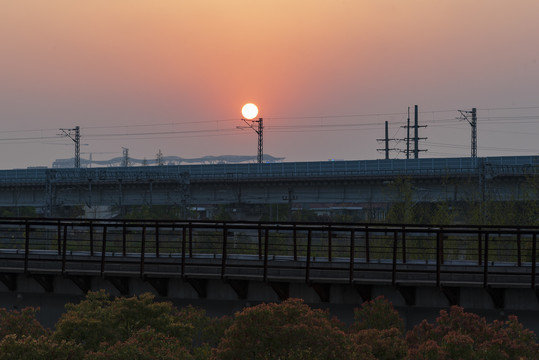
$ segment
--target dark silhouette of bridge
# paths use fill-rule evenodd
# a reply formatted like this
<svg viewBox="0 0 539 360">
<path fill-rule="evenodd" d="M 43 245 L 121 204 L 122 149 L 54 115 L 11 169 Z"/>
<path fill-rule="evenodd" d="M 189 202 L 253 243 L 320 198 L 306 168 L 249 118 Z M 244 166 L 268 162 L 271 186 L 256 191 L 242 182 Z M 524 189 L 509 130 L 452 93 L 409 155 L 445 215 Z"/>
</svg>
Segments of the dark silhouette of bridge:
<svg viewBox="0 0 539 360">
<path fill-rule="evenodd" d="M 442 306 L 470 302 L 469 297 L 475 297 L 475 307 L 496 308 L 536 308 L 538 293 L 536 270 L 538 227 L 448 226 L 386 224 L 229 222 L 191 221 L 83 220 L 73 219 L 27 219 L 0 219 L 0 280 L 6 292 L 24 292 L 64 294 L 81 294 L 104 287 L 119 295 L 133 294 L 143 288 L 164 297 L 230 299 L 260 301 L 282 300 L 291 297 L 303 297 L 314 303 L 359 303 L 390 289 L 405 306 L 425 305 Z M 535 294 L 534 304 L 530 304 L 530 294 Z M 441 298 L 434 300 L 433 293 L 442 294 Z"/>
</svg>

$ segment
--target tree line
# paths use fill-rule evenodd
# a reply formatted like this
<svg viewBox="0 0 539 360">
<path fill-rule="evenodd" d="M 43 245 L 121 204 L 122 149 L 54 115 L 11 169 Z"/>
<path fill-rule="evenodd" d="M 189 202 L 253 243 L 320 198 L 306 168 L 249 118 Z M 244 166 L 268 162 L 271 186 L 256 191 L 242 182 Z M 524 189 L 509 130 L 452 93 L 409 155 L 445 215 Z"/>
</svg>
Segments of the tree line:
<svg viewBox="0 0 539 360">
<path fill-rule="evenodd" d="M 434 323 L 423 321 L 406 332 L 404 322 L 391 303 L 382 297 L 364 303 L 354 310 L 354 322 L 348 325 L 329 315 L 328 311 L 311 308 L 299 299 L 289 299 L 280 303 L 266 303 L 246 308 L 230 317 L 212 318 L 206 315 L 205 311 L 191 306 L 177 308 L 168 302 L 158 301 L 149 293 L 131 297 L 112 297 L 103 290 L 89 293 L 79 304 L 66 304 L 66 310 L 53 329 L 44 329 L 36 319 L 38 309 L 26 308 L 20 311 L 0 309 L 0 360 L 11 359 L 99 360 L 103 359 L 160 360 L 349 360 L 400 359 L 406 360 L 493 359 L 539 359 L 539 348 L 535 334 L 520 323 L 516 317 L 510 315 L 506 321 L 490 322 L 457 306 L 442 311 Z"/>
<path fill-rule="evenodd" d="M 262 221 L 344 222 L 375 222 L 397 224 L 428 224 L 445 225 L 449 224 L 533 226 L 539 225 L 539 175 L 529 175 L 519 182 L 517 192 L 506 199 L 494 191 L 484 189 L 482 195 L 479 184 L 471 184 L 470 189 L 478 188 L 475 192 L 460 195 L 458 200 L 446 200 L 451 197 L 446 195 L 439 199 L 422 198 L 421 193 L 413 179 L 409 177 L 402 177 L 390 182 L 382 189 L 388 199 L 386 208 L 379 208 L 380 204 L 374 205 L 367 205 L 361 211 L 344 209 L 339 213 L 322 213 L 309 209 L 290 209 L 291 204 L 257 204 L 253 205 L 241 204 L 221 205 L 214 207 L 209 219 L 223 221 L 234 220 L 235 208 L 243 208 L 238 214 L 249 214 Z M 129 208 L 124 215 L 128 218 L 149 219 L 177 219 L 187 216 L 195 219 L 198 214 L 182 209 L 179 205 L 168 206 L 164 205 L 151 207 L 142 205 Z M 442 179 L 441 184 L 442 191 L 449 192 L 456 185 L 449 179 Z"/>
</svg>

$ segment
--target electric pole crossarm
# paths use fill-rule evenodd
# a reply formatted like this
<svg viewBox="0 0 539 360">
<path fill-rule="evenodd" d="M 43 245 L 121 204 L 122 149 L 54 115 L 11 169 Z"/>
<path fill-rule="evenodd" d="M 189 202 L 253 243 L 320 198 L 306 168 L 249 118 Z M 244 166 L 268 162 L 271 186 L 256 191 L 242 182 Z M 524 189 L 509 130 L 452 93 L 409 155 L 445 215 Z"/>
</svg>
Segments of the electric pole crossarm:
<svg viewBox="0 0 539 360">
<path fill-rule="evenodd" d="M 263 161 L 263 118 L 259 118 L 258 120 L 247 120 L 242 118 L 241 120 L 246 123 L 248 127 L 254 130 L 258 135 L 258 144 L 257 159 L 257 163 L 262 163 Z M 257 127 L 253 124 L 258 123 Z"/>
<path fill-rule="evenodd" d="M 258 134 L 259 132 L 259 130 L 255 127 L 253 123 L 256 122 L 258 122 L 258 120 L 250 120 L 250 121 L 243 119 L 241 119 L 242 121 L 246 123 L 248 127 L 252 129 Z"/>
<path fill-rule="evenodd" d="M 75 128 L 71 129 L 58 129 L 63 133 L 61 133 L 57 135 L 62 136 L 70 138 L 75 144 L 75 148 L 74 167 L 76 168 L 80 168 L 80 128 L 81 127 L 77 126 Z"/>
<path fill-rule="evenodd" d="M 389 128 L 388 121 L 385 121 L 385 138 L 383 139 L 375 139 L 379 142 L 384 142 L 385 144 L 385 149 L 378 149 L 376 150 L 380 152 L 384 151 L 385 153 L 385 159 L 389 159 L 389 152 L 392 151 L 398 151 L 398 149 L 393 148 L 389 148 L 389 142 L 392 141 L 398 141 L 398 139 L 390 138 L 389 137 Z"/>
<path fill-rule="evenodd" d="M 128 154 L 129 149 L 124 147 L 122 147 L 123 157 L 122 162 L 122 166 L 126 167 L 129 166 L 129 152 Z"/>
<path fill-rule="evenodd" d="M 426 140 L 428 137 L 419 137 L 419 128 L 425 128 L 429 125 L 419 125 L 418 117 L 419 117 L 418 105 L 414 105 L 414 123 L 412 126 L 410 123 L 410 107 L 408 107 L 407 125 L 401 127 L 406 129 L 406 137 L 402 139 L 398 139 L 406 142 L 406 150 L 402 150 L 400 151 L 406 154 L 406 159 L 410 159 L 410 154 L 413 154 L 415 159 L 419 158 L 419 153 L 428 150 L 419 149 L 419 140 Z M 414 134 L 412 137 L 409 130 L 414 129 Z M 410 144 L 412 140 L 414 147 L 412 150 Z"/>
<path fill-rule="evenodd" d="M 470 111 L 458 110 L 462 117 L 456 119 L 462 120 L 466 120 L 470 124 L 471 128 L 471 158 L 477 158 L 477 113 L 476 108 L 472 108 L 472 110 Z M 472 119 L 467 115 L 471 114 L 471 118 Z"/>
</svg>

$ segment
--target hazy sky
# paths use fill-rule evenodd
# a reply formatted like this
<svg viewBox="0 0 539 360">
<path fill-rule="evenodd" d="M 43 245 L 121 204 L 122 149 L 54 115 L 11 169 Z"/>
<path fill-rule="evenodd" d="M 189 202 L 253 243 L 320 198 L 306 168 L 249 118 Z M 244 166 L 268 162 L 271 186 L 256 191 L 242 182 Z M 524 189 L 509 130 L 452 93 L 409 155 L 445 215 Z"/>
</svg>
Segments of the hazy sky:
<svg viewBox="0 0 539 360">
<path fill-rule="evenodd" d="M 58 129 L 81 127 L 82 158 L 106 159 L 122 155 L 122 147 L 128 148 L 130 157 L 153 159 L 160 149 L 164 155 L 195 157 L 210 155 L 257 155 L 257 134 L 251 129 L 240 129 L 242 104 L 256 102 L 264 119 L 264 152 L 291 161 L 347 160 L 384 158 L 376 149 L 384 147 L 376 139 L 384 137 L 384 121 L 389 121 L 390 138 L 404 139 L 408 106 L 419 105 L 420 134 L 429 139 L 421 141 L 422 157 L 470 156 L 470 124 L 456 119 L 460 110 L 478 109 L 478 156 L 535 155 L 539 154 L 539 0 L 229 0 L 81 0 L 0 0 L 0 168 L 23 168 L 29 166 L 50 166 L 55 159 L 73 157 L 74 145 L 70 139 L 58 136 Z M 391 147 L 405 149 L 405 142 L 392 142 Z M 390 156 L 404 158 L 404 153 L 392 152 Z"/>
</svg>

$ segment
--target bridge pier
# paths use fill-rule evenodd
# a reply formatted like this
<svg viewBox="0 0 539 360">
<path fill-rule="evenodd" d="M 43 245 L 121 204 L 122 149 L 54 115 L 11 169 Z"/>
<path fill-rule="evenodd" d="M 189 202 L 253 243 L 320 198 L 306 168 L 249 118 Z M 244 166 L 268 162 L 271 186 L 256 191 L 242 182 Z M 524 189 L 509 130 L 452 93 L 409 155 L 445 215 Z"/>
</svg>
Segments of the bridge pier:
<svg viewBox="0 0 539 360">
<path fill-rule="evenodd" d="M 222 279 L 147 277 L 143 279 L 139 277 L 109 276 L 101 277 L 97 276 L 38 274 L 1 274 L 0 279 L 0 294 L 20 293 L 46 294 L 51 293 L 68 296 L 84 296 L 87 291 L 104 289 L 113 296 L 130 296 L 147 292 L 151 292 L 160 297 L 197 300 L 201 299 L 267 302 L 281 301 L 290 298 L 301 298 L 311 304 L 359 304 L 382 295 L 398 307 L 420 307 L 447 308 L 453 305 L 457 305 L 467 308 L 477 308 L 510 311 L 524 310 L 529 311 L 539 311 L 539 302 L 533 289 L 529 288 L 478 287 L 464 286 L 441 287 L 429 286 L 410 286 L 382 284 L 354 285 L 338 283 L 316 283 L 273 281 L 264 282 L 256 280 Z"/>
<path fill-rule="evenodd" d="M 265 302 L 277 302 L 283 300 L 286 296 L 303 298 L 311 307 L 327 309 L 335 316 L 348 323 L 353 322 L 354 314 L 353 309 L 359 307 L 363 301 L 357 287 L 341 284 L 310 285 L 303 283 L 267 283 L 243 281 L 203 280 L 185 280 L 178 278 L 166 280 L 131 278 L 121 279 L 105 278 L 91 278 L 91 290 L 104 289 L 114 296 L 124 295 L 129 296 L 150 292 L 155 294 L 157 300 L 170 301 L 177 306 L 191 305 L 203 308 L 212 316 L 232 315 L 245 307 Z M 77 303 L 84 299 L 84 291 L 88 285 L 89 278 L 68 278 L 55 277 L 52 282 L 54 291 L 49 291 L 42 285 L 43 279 L 19 274 L 17 278 L 17 290 L 12 292 L 4 282 L 0 285 L 0 307 L 19 310 L 27 306 L 39 307 L 38 320 L 48 327 L 52 327 L 65 310 L 65 303 Z M 486 317 L 488 321 L 497 320 L 506 320 L 508 315 L 515 314 L 526 327 L 539 333 L 539 306 L 533 290 L 529 289 L 508 289 L 504 291 L 505 308 L 498 308 L 485 288 L 460 288 L 460 304 L 465 310 Z M 441 309 L 448 309 L 451 304 L 443 290 L 435 287 L 415 287 L 415 305 L 409 305 L 401 292 L 392 285 L 371 285 L 359 288 L 363 294 L 372 298 L 383 296 L 391 302 L 405 320 L 407 328 L 411 328 L 424 319 L 434 322 Z M 156 290 L 168 288 L 168 296 L 163 296 L 163 291 Z M 129 291 L 121 291 L 126 284 Z M 450 297 L 455 296 L 453 288 Z M 7 284 L 13 284 L 8 279 Z"/>
</svg>

